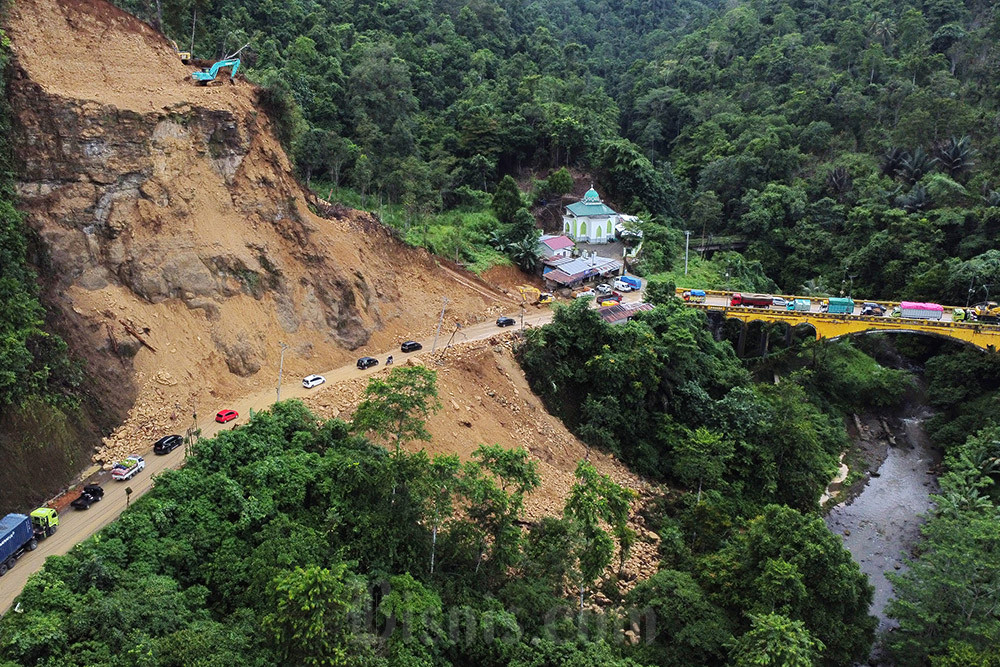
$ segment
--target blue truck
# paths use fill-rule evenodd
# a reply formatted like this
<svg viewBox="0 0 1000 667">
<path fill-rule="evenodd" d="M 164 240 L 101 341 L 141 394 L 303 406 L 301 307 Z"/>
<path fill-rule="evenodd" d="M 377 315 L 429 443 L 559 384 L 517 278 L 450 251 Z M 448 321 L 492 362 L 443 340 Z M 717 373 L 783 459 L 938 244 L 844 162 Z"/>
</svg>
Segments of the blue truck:
<svg viewBox="0 0 1000 667">
<path fill-rule="evenodd" d="M 51 535 L 55 532 L 59 522 L 58 513 L 50 508 L 40 508 L 33 511 L 30 516 L 14 513 L 6 515 L 0 522 L 0 576 L 4 575 L 15 563 L 18 558 L 26 551 L 33 551 L 38 545 L 38 541 Z"/>
<path fill-rule="evenodd" d="M 617 279 L 631 286 L 633 290 L 640 290 L 642 286 L 641 280 L 632 276 L 622 275 L 617 278 Z"/>
</svg>

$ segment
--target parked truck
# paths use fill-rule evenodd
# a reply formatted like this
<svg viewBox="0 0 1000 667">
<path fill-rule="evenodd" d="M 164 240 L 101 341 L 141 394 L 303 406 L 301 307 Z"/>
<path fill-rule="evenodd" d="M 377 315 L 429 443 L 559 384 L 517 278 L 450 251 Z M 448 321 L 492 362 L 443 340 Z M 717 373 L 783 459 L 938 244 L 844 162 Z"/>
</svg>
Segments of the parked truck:
<svg viewBox="0 0 1000 667">
<path fill-rule="evenodd" d="M 744 306 L 768 308 L 773 304 L 773 297 L 769 295 L 747 295 L 739 293 L 731 295 L 730 306 Z"/>
<path fill-rule="evenodd" d="M 124 481 L 132 478 L 146 466 L 143 457 L 133 455 L 126 459 L 120 462 L 116 462 L 113 466 L 112 471 L 112 479 L 119 481 Z"/>
<path fill-rule="evenodd" d="M 57 512 L 50 508 L 40 508 L 33 511 L 29 517 L 22 514 L 9 514 L 0 521 L 0 576 L 4 575 L 15 563 L 17 559 L 27 551 L 33 551 L 38 546 L 38 541 L 51 535 L 56 531 L 59 521 Z"/>
</svg>

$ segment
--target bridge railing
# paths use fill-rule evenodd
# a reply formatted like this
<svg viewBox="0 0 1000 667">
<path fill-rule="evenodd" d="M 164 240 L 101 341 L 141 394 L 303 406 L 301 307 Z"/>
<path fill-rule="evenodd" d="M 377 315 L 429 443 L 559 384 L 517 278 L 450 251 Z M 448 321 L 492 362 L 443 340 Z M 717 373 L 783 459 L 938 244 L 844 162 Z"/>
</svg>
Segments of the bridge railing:
<svg viewBox="0 0 1000 667">
<path fill-rule="evenodd" d="M 895 307 L 900 305 L 900 302 L 869 299 L 859 299 L 854 301 L 856 304 L 869 303 L 874 303 L 880 305 L 888 311 Z M 815 301 L 820 301 L 831 298 L 826 296 L 811 296 L 795 295 L 775 294 L 770 296 L 780 297 L 788 300 L 799 299 L 803 299 Z M 739 291 L 713 290 L 704 289 L 707 296 L 715 296 L 730 297 Z M 677 295 L 681 297 L 683 293 L 691 290 L 700 288 L 683 287 L 678 287 L 674 289 Z M 966 309 L 966 306 L 943 306 L 946 312 L 952 311 L 959 308 Z"/>
<path fill-rule="evenodd" d="M 823 321 L 860 322 L 868 322 L 884 325 L 890 328 L 903 328 L 915 326 L 925 326 L 933 328 L 962 329 L 978 332 L 983 331 L 995 332 L 1000 330 L 1000 325 L 977 322 L 928 320 L 912 318 L 892 318 L 884 316 L 873 316 L 778 310 L 736 306 L 726 306 L 710 304 L 694 304 L 688 303 L 688 307 L 715 312 L 733 312 L 757 315 L 761 319 L 787 320 L 791 321 L 795 320 L 805 324 L 810 318 Z"/>
</svg>

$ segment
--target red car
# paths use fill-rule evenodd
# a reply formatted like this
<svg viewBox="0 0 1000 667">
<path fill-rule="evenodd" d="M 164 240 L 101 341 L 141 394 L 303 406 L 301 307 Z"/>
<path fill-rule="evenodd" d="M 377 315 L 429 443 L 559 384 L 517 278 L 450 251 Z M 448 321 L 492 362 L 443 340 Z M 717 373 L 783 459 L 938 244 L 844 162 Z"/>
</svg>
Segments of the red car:
<svg viewBox="0 0 1000 667">
<path fill-rule="evenodd" d="M 218 411 L 216 416 L 215 421 L 219 423 L 225 423 L 229 422 L 238 418 L 238 413 L 237 411 L 229 409 Z"/>
</svg>

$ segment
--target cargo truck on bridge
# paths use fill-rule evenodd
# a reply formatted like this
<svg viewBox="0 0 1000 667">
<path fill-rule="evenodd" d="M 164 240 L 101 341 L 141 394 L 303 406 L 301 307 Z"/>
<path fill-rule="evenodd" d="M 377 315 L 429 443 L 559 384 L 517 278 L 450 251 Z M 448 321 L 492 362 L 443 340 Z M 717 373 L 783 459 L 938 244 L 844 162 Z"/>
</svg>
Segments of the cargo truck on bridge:
<svg viewBox="0 0 1000 667">
<path fill-rule="evenodd" d="M 773 297 L 769 295 L 748 295 L 736 293 L 731 296 L 730 303 L 731 306 L 770 308 L 773 303 Z"/>
<path fill-rule="evenodd" d="M 891 313 L 891 317 L 898 317 L 914 319 L 926 319 L 939 320 L 942 318 L 944 309 L 941 305 L 932 303 L 912 302 L 902 301 L 899 306 L 895 307 Z"/>
<path fill-rule="evenodd" d="M 7 514 L 0 522 L 0 576 L 4 575 L 9 569 L 13 567 L 17 559 L 27 551 L 33 551 L 38 546 L 38 541 L 51 535 L 56 531 L 59 521 L 57 512 L 50 508 L 40 508 L 33 511 L 29 517 L 22 514 Z"/>
<path fill-rule="evenodd" d="M 821 306 L 821 311 L 833 314 L 853 314 L 855 306 L 852 298 L 849 297 L 845 298 L 833 297 Z"/>
</svg>

